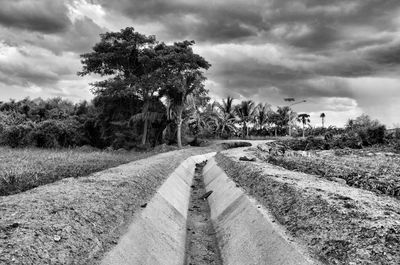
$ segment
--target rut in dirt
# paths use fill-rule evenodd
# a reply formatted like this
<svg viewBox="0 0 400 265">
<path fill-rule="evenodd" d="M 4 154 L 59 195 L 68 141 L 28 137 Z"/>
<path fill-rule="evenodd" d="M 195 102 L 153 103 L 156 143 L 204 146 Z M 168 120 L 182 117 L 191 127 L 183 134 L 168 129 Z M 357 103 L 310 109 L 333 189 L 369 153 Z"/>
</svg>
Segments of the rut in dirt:
<svg viewBox="0 0 400 265">
<path fill-rule="evenodd" d="M 206 161 L 196 165 L 195 173 L 191 189 L 191 193 L 188 212 L 187 227 L 186 252 L 185 265 L 222 265 L 222 263 L 215 232 L 210 216 L 210 208 L 207 199 L 211 192 L 206 193 L 205 186 L 202 174 L 202 170 L 206 163 Z"/>
</svg>

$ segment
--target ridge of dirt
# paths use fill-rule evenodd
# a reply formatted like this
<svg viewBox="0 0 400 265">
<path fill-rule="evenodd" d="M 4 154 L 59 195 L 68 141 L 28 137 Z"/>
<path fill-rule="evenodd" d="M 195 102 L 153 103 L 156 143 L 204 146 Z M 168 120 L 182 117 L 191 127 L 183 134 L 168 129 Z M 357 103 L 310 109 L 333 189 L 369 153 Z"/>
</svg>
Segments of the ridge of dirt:
<svg viewBox="0 0 400 265">
<path fill-rule="evenodd" d="M 371 191 L 378 194 L 385 194 L 400 199 L 400 186 L 398 177 L 400 174 L 400 156 L 396 154 L 392 153 L 373 152 L 362 150 L 340 150 L 316 151 L 310 152 L 306 155 L 300 155 L 305 151 L 290 151 L 290 155 L 278 156 L 270 155 L 258 150 L 256 154 L 258 158 L 272 164 L 283 167 L 290 170 L 318 175 L 324 178 L 332 180 L 336 180 L 340 179 L 348 185 L 351 186 Z"/>
<path fill-rule="evenodd" d="M 279 224 L 286 228 L 289 234 L 306 246 L 312 256 L 324 264 L 373 264 L 396 265 L 400 259 L 400 202 L 388 196 L 378 195 L 371 192 L 347 186 L 311 175 L 287 170 L 267 163 L 263 161 L 251 162 L 239 162 L 239 157 L 245 154 L 254 156 L 254 150 L 241 148 L 227 152 L 218 153 L 216 157 L 219 166 L 239 185 L 243 187 L 248 194 L 254 197 L 268 209 Z"/>
<path fill-rule="evenodd" d="M 104 254 L 118 242 L 118 238 L 125 232 L 134 214 L 142 209 L 141 206 L 148 202 L 162 183 L 182 161 L 190 156 L 216 151 L 216 146 L 200 148 L 191 148 L 164 153 L 99 172 L 80 178 L 68 178 L 21 193 L 0 198 L 0 264 L 97 264 Z"/>
</svg>

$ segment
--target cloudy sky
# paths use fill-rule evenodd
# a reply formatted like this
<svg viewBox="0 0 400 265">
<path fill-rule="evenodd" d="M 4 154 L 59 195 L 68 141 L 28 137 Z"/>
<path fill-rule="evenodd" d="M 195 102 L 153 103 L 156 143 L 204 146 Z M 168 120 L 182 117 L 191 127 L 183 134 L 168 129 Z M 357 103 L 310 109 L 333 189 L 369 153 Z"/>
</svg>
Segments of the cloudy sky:
<svg viewBox="0 0 400 265">
<path fill-rule="evenodd" d="M 238 100 L 252 99 L 258 102 L 268 102 L 274 106 L 286 104 L 282 98 L 293 97 L 308 102 L 294 106 L 294 111 L 310 113 L 315 126 L 320 124 L 319 113 L 325 112 L 327 125 L 342 126 L 348 118 L 355 117 L 364 112 L 380 120 L 389 127 L 400 124 L 400 1 L 394 0 L 195 0 L 0 0 L 0 100 L 19 99 L 28 96 L 32 98 L 61 96 L 76 101 L 92 98 L 88 84 L 99 77 L 91 76 L 83 78 L 75 75 L 81 68 L 79 55 L 90 50 L 99 39 L 99 34 L 108 31 L 117 31 L 130 25 L 143 34 L 156 35 L 159 40 L 169 42 L 187 39 L 196 41 L 195 50 L 211 63 L 213 67 L 205 74 L 208 78 L 207 86 L 214 98 L 219 99 L 230 95 Z"/>
</svg>

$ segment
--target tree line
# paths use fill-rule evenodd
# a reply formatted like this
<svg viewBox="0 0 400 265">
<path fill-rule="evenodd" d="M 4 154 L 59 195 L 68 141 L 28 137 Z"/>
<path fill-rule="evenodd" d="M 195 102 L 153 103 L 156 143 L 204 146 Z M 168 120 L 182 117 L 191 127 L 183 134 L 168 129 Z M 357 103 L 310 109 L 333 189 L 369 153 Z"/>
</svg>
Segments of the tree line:
<svg viewBox="0 0 400 265">
<path fill-rule="evenodd" d="M 96 95 L 92 101 L 88 102 L 73 103 L 62 98 L 36 99 L 11 100 L 6 102 L 0 102 L 0 143 L 14 147 L 31 146 L 52 148 L 88 145 L 100 148 L 113 147 L 114 149 L 153 146 L 163 143 L 177 144 L 177 125 L 174 121 L 175 114 L 168 100 L 155 97 L 147 102 L 137 95 L 133 94 L 124 94 L 119 88 L 114 94 L 114 90 L 108 89 Z M 185 139 L 202 138 L 219 138 L 284 135 L 287 131 L 289 107 L 278 107 L 278 111 L 273 111 L 268 103 L 256 105 L 253 101 L 243 101 L 235 105 L 231 97 L 226 98 L 220 103 L 211 101 L 205 90 L 201 89 L 189 94 L 182 105 L 181 128 Z M 293 111 L 292 117 L 297 117 Z"/>
<path fill-rule="evenodd" d="M 298 115 L 288 106 L 280 106 L 274 111 L 268 103 L 256 103 L 250 100 L 244 100 L 235 105 L 233 97 L 228 97 L 220 102 L 212 101 L 204 84 L 205 78 L 204 71 L 212 67 L 205 59 L 193 51 L 194 41 L 186 40 L 169 44 L 156 40 L 155 36 L 146 36 L 129 27 L 117 32 L 108 32 L 100 35 L 100 41 L 94 45 L 92 51 L 81 55 L 82 70 L 77 74 L 81 76 L 94 74 L 103 77 L 103 80 L 91 84 L 94 98 L 91 102 L 74 103 L 60 98 L 12 100 L 0 103 L 0 143 L 15 147 L 32 145 L 39 147 L 65 147 L 89 145 L 101 148 L 111 147 L 115 149 L 145 148 L 163 143 L 182 145 L 182 141 L 196 144 L 198 138 L 221 138 L 261 136 L 278 136 L 287 135 L 289 126 L 294 129 L 295 135 L 322 135 L 328 131 L 337 134 L 342 130 L 334 127 L 324 128 L 325 114 L 321 113 L 322 127 L 314 128 L 309 126 L 310 116 L 304 113 Z"/>
</svg>

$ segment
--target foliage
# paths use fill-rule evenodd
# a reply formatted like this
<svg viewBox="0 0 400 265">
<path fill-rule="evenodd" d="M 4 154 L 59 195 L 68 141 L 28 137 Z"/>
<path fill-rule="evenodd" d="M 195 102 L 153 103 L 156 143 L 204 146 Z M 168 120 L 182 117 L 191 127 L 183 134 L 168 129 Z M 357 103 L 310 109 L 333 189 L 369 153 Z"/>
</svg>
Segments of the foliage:
<svg viewBox="0 0 400 265">
<path fill-rule="evenodd" d="M 169 113 L 173 112 L 177 129 L 177 141 L 178 147 L 182 147 L 181 136 L 184 106 L 189 95 L 196 93 L 201 94 L 206 91 L 204 87 L 204 82 L 206 78 L 203 76 L 202 69 L 206 70 L 211 66 L 204 58 L 199 55 L 194 53 L 191 46 L 196 42 L 192 41 L 185 41 L 181 42 L 177 42 L 172 45 L 167 45 L 163 43 L 159 44 L 155 48 L 158 58 L 162 61 L 161 70 L 165 85 L 161 86 L 160 95 L 168 97 L 168 111 Z"/>
<path fill-rule="evenodd" d="M 3 144 L 11 146 L 11 147 L 26 146 L 30 144 L 30 135 L 34 127 L 35 126 L 31 123 L 23 123 L 25 124 L 20 124 L 12 125 L 5 127 L 5 128 L 2 133 L 2 142 Z"/>
<path fill-rule="evenodd" d="M 248 147 L 252 146 L 252 144 L 248 142 L 245 142 L 236 141 L 232 142 L 228 142 L 222 143 L 222 147 L 225 149 L 229 149 L 243 147 Z"/>
<path fill-rule="evenodd" d="M 367 114 L 363 114 L 357 118 L 348 120 L 346 127 L 347 132 L 357 134 L 361 141 L 364 146 L 368 146 L 376 144 L 381 144 L 385 142 L 385 133 L 386 129 L 384 125 L 380 124 L 379 120 L 372 120 Z"/>
<path fill-rule="evenodd" d="M 238 121 L 242 126 L 242 137 L 248 137 L 249 135 L 249 129 L 248 124 L 255 121 L 256 116 L 258 110 L 255 103 L 254 102 L 250 100 L 245 100 L 247 101 L 242 101 L 240 104 L 235 107 L 235 112 L 237 116 Z"/>
<path fill-rule="evenodd" d="M 304 114 L 299 114 L 297 117 L 297 121 L 302 123 L 302 135 L 304 139 L 305 136 L 305 130 L 304 126 L 309 123 L 310 123 L 310 115 L 308 114 L 302 113 Z"/>
<path fill-rule="evenodd" d="M 26 98 L 20 101 L 11 100 L 0 104 L 0 129 L 0 135 L 1 143 L 13 147 L 29 146 L 30 145 L 44 147 L 68 147 L 87 143 L 84 130 L 84 124 L 90 115 L 92 106 L 85 101 L 75 104 L 60 98 L 53 98 L 45 100 L 39 98 L 33 100 Z"/>
<path fill-rule="evenodd" d="M 51 148 L 66 147 L 70 147 L 82 145 L 83 141 L 82 136 L 79 132 L 80 128 L 80 125 L 78 121 L 71 119 L 66 120 L 62 121 L 50 119 L 37 124 L 34 128 L 30 133 L 30 139 L 32 144 L 37 147 Z"/>
</svg>

